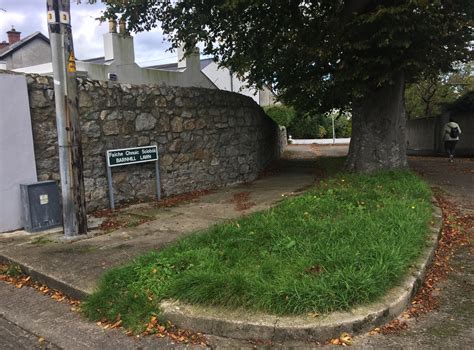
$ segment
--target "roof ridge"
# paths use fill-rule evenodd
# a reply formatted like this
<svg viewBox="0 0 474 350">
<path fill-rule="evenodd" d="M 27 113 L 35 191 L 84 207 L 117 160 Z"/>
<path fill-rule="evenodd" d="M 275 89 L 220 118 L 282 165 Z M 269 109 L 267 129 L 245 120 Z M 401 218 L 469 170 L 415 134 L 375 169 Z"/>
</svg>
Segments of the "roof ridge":
<svg viewBox="0 0 474 350">
<path fill-rule="evenodd" d="M 48 42 L 49 44 L 49 39 L 43 34 L 39 31 L 37 31 L 33 33 L 28 35 L 16 42 L 12 44 L 7 47 L 2 51 L 0 51 L 0 59 L 4 57 L 17 49 L 21 47 L 34 38 L 37 37 Z"/>
</svg>

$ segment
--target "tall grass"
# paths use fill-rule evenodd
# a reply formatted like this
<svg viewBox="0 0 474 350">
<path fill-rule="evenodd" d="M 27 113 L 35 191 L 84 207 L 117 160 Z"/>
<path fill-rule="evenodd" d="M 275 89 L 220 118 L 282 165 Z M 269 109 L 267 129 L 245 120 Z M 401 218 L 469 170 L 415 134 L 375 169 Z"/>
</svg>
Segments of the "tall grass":
<svg viewBox="0 0 474 350">
<path fill-rule="evenodd" d="M 206 231 L 181 240 L 159 252 L 153 252 L 137 259 L 129 265 L 111 270 L 102 279 L 97 290 L 83 305 L 84 312 L 92 319 L 115 319 L 119 313 L 125 325 L 137 329 L 143 326 L 150 315 L 159 312 L 158 305 L 161 300 L 171 298 L 202 305 L 217 305 L 230 308 L 243 308 L 282 315 L 314 312 L 325 313 L 337 310 L 346 310 L 354 306 L 375 300 L 401 279 L 424 245 L 428 224 L 431 217 L 430 191 L 426 184 L 409 171 L 393 171 L 369 175 L 345 175 L 323 182 L 314 189 L 298 197 L 287 199 L 274 208 L 238 220 L 217 225 Z"/>
</svg>

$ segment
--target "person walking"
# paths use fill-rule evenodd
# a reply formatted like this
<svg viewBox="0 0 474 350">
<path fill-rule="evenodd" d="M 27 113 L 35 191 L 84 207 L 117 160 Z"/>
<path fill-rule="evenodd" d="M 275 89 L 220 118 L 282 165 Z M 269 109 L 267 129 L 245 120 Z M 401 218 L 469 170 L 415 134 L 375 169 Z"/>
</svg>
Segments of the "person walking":
<svg viewBox="0 0 474 350">
<path fill-rule="evenodd" d="M 451 117 L 448 123 L 445 124 L 443 131 L 443 137 L 444 141 L 445 149 L 448 154 L 450 163 L 454 161 L 455 149 L 456 145 L 459 140 L 459 135 L 461 134 L 461 130 L 458 123 L 456 123 Z"/>
</svg>

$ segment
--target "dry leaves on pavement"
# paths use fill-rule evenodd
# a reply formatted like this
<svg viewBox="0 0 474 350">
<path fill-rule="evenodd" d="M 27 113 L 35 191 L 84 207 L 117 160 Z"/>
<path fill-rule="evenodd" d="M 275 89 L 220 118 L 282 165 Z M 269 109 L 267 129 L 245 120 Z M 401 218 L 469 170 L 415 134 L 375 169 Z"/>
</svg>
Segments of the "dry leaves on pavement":
<svg viewBox="0 0 474 350">
<path fill-rule="evenodd" d="M 433 261 L 427 272 L 423 283 L 413 299 L 409 308 L 401 315 L 401 319 L 406 319 L 414 318 L 437 309 L 439 301 L 433 292 L 438 289 L 437 286 L 440 281 L 446 278 L 447 274 L 453 270 L 450 266 L 450 261 L 457 247 L 470 244 L 468 236 L 470 231 L 474 226 L 474 215 L 462 215 L 460 211 L 455 204 L 446 199 L 439 191 L 435 191 L 435 197 L 442 210 L 443 220 L 441 236 L 435 254 Z M 369 332 L 369 334 L 390 334 L 399 332 L 408 328 L 408 324 L 404 321 L 399 319 L 395 319 L 383 327 L 376 328 Z"/>
</svg>

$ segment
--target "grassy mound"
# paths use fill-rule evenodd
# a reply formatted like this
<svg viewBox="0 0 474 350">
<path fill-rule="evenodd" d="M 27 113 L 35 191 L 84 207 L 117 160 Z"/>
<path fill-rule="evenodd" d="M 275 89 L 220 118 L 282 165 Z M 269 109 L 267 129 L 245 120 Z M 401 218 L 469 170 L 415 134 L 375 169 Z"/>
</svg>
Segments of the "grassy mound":
<svg viewBox="0 0 474 350">
<path fill-rule="evenodd" d="M 163 299 L 170 298 L 203 305 L 217 305 L 232 308 L 239 307 L 276 314 L 302 314 L 312 312 L 324 313 L 339 310 L 347 310 L 355 305 L 370 302 L 381 296 L 402 278 L 423 247 L 431 216 L 430 191 L 426 184 L 409 171 L 381 172 L 374 175 L 343 175 L 321 183 L 318 187 L 298 197 L 287 199 L 272 209 L 214 227 L 205 232 L 190 236 L 158 252 L 153 252 L 137 259 L 129 265 L 111 270 L 102 279 L 97 290 L 83 305 L 84 312 L 92 319 L 115 319 L 119 313 L 124 325 L 137 330 L 144 326 L 152 314 L 159 313 L 158 303 Z"/>
</svg>

